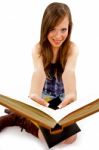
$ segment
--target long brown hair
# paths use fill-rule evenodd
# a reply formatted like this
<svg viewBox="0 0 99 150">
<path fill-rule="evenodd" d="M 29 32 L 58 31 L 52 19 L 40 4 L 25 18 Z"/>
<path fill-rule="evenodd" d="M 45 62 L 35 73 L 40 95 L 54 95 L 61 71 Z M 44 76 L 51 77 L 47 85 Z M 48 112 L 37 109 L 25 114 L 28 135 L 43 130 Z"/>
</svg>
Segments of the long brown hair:
<svg viewBox="0 0 99 150">
<path fill-rule="evenodd" d="M 56 73 L 57 77 L 59 77 L 60 79 L 61 74 L 62 74 L 66 63 L 68 50 L 69 48 L 70 43 L 70 39 L 72 28 L 72 20 L 71 13 L 69 8 L 66 4 L 62 3 L 55 2 L 50 4 L 49 4 L 47 8 L 45 10 L 42 20 L 41 28 L 40 43 L 41 50 L 40 52 L 40 56 L 42 56 L 44 68 L 45 72 L 48 78 L 49 76 L 49 74 L 50 64 L 53 57 L 53 52 L 52 54 L 51 46 L 49 42 L 47 37 L 49 32 L 53 28 L 58 24 L 67 16 L 69 21 L 68 31 L 68 35 L 66 39 L 61 46 L 59 50 L 56 63 L 58 67 L 56 69 Z"/>
</svg>

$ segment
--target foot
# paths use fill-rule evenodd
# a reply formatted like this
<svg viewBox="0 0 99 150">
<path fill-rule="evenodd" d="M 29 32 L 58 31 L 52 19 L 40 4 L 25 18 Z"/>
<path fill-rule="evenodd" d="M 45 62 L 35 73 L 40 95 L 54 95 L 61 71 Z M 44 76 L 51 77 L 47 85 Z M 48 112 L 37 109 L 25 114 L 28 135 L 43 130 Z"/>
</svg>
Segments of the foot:
<svg viewBox="0 0 99 150">
<path fill-rule="evenodd" d="M 18 117 L 14 114 L 7 114 L 9 115 L 1 116 L 0 119 L 0 131 L 1 131 L 5 128 L 10 126 L 14 126 L 17 118 Z"/>
<path fill-rule="evenodd" d="M 71 144 L 76 141 L 77 138 L 77 134 L 74 135 L 66 139 L 61 143 L 63 144 Z"/>
<path fill-rule="evenodd" d="M 12 113 L 13 112 L 9 109 L 5 109 L 4 112 L 8 114 Z"/>
</svg>

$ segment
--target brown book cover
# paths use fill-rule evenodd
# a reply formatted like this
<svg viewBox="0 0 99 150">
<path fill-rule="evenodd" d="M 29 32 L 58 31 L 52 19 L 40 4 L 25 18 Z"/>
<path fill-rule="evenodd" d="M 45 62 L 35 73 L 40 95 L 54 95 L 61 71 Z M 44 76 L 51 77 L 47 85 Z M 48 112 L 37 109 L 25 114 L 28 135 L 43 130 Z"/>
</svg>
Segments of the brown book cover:
<svg viewBox="0 0 99 150">
<path fill-rule="evenodd" d="M 66 115 L 66 111 L 64 108 L 64 117 L 63 117 L 58 121 L 57 121 L 53 118 L 54 114 L 55 113 L 58 117 L 59 118 L 57 110 L 53 110 L 52 113 L 52 116 L 46 113 L 42 110 L 38 108 L 35 108 L 35 107 L 22 102 L 20 100 L 16 100 L 7 96 L 1 95 L 0 96 L 0 104 L 8 108 L 9 108 L 17 113 L 22 114 L 20 115 L 24 116 L 29 119 L 35 121 L 41 126 L 50 130 L 50 131 L 53 135 L 55 131 L 53 130 L 55 127 L 57 123 L 60 126 L 59 131 L 59 132 L 63 130 L 63 128 L 77 122 L 78 121 L 82 119 L 99 111 L 99 99 L 97 99 L 79 108 L 78 108 L 67 114 Z M 73 106 L 75 104 L 71 103 L 73 104 L 68 104 L 72 106 Z M 63 110 L 62 109 L 58 111 L 60 111 L 60 114 Z M 47 108 L 46 106 L 46 110 L 52 108 Z M 71 106 L 71 111 L 72 109 L 72 107 Z M 68 107 L 67 105 L 66 107 Z M 58 133 L 58 130 L 57 131 Z"/>
<path fill-rule="evenodd" d="M 56 125 L 54 128 L 50 129 L 50 130 L 40 125 L 39 126 L 40 129 L 42 133 L 49 148 L 51 148 L 57 144 L 58 144 L 64 140 L 77 133 L 81 131 L 77 124 L 75 123 L 73 124 L 72 124 L 67 127 L 62 128 L 62 127 L 57 124 Z M 49 108 L 53 109 L 55 110 L 59 108 L 57 107 L 61 102 L 60 98 L 58 97 L 56 98 L 55 98 L 50 101 L 49 102 Z"/>
<path fill-rule="evenodd" d="M 39 126 L 47 143 L 48 147 L 51 148 L 56 145 L 65 140 L 71 136 L 81 131 L 79 127 L 75 122 L 74 124 L 72 124 L 63 128 L 61 126 L 57 124 L 56 125 L 55 127 L 51 129 L 51 131 L 48 129 L 41 126 Z M 60 109 L 57 107 L 61 102 L 61 101 L 59 97 L 57 97 L 53 99 L 49 102 L 49 107 L 56 110 L 56 109 Z"/>
<path fill-rule="evenodd" d="M 25 117 L 38 123 L 39 126 L 42 132 L 47 143 L 49 148 L 50 148 L 61 142 L 65 139 L 81 131 L 76 122 L 82 119 L 99 111 L 99 99 L 97 99 L 91 102 L 80 107 L 78 105 L 78 108 L 68 113 L 64 112 L 66 113 L 58 120 L 60 121 L 56 121 L 54 117 L 52 117 L 55 110 L 55 113 L 59 114 L 57 111 L 58 107 L 57 107 L 60 103 L 61 102 L 58 96 L 57 98 L 56 98 L 49 102 L 50 103 L 49 107 L 51 108 L 45 108 L 48 109 L 54 109 L 54 111 L 52 111 L 52 116 L 45 112 L 41 108 L 29 105 L 19 100 L 14 99 L 4 95 L 0 95 L 0 104 L 8 108 Z M 71 108 L 72 110 L 72 107 Z"/>
</svg>

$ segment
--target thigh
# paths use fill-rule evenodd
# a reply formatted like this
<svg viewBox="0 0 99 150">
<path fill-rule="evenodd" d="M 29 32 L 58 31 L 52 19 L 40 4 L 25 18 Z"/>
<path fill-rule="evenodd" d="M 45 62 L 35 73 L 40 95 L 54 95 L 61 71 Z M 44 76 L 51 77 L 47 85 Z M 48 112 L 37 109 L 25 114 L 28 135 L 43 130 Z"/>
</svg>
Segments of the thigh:
<svg viewBox="0 0 99 150">
<path fill-rule="evenodd" d="M 66 139 L 61 143 L 63 144 L 71 144 L 76 141 L 77 138 L 77 134 L 73 135 L 70 137 Z"/>
</svg>

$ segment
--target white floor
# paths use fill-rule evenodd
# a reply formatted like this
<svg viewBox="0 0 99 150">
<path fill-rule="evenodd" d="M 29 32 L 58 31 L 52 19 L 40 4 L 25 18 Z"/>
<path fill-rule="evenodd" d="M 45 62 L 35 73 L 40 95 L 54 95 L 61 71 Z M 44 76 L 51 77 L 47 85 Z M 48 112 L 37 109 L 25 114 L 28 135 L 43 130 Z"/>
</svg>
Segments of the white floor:
<svg viewBox="0 0 99 150">
<path fill-rule="evenodd" d="M 33 71 L 32 58 L 31 56 L 32 52 L 32 47 L 38 42 L 39 36 L 40 23 L 40 19 L 42 16 L 43 11 L 48 3 L 55 1 L 53 0 L 44 0 L 42 1 L 38 0 L 34 1 L 30 0 L 29 1 L 19 0 L 15 1 L 11 0 L 4 0 L 0 2 L 0 62 L 0 93 L 19 99 L 20 98 L 25 99 L 28 95 L 30 87 L 31 76 Z M 77 63 L 77 88 L 78 100 L 82 101 L 83 100 L 87 100 L 94 99 L 99 97 L 99 65 L 99 15 L 98 0 L 92 0 L 82 1 L 74 0 L 76 1 L 65 0 L 61 0 L 61 2 L 66 2 L 71 8 L 73 16 L 73 23 L 74 21 L 72 40 L 78 45 L 79 49 L 79 55 Z M 74 150 L 99 150 L 99 113 L 97 113 L 85 119 L 78 122 L 81 129 L 81 131 L 78 135 L 77 141 L 71 145 L 57 145 L 50 150 L 67 150 L 65 149 Z M 22 133 L 18 127 L 14 127 L 12 128 L 7 128 L 0 133 L 0 150 L 49 150 L 46 144 L 42 143 L 37 139 L 24 131 Z M 4 107 L 0 106 L 0 117 L 3 113 Z"/>
<path fill-rule="evenodd" d="M 65 145 L 59 144 L 50 149 L 53 150 L 64 150 L 68 148 L 70 149 L 68 150 L 85 150 L 83 149 L 99 150 L 99 113 L 95 113 L 97 114 L 91 115 L 91 116 L 84 119 L 78 122 L 79 127 L 81 128 L 81 132 L 78 134 L 78 138 L 76 142 L 70 145 Z M 21 132 L 19 127 L 11 127 L 4 129 L 0 134 L 0 150 L 16 150 L 21 149 L 28 150 L 26 149 L 33 150 L 38 150 L 36 149 L 43 150 L 47 150 L 49 149 L 47 145 L 43 143 L 41 143 L 38 139 L 34 137 L 30 134 L 26 133 L 25 131 Z M 4 107 L 0 106 L 0 115 L 1 115 L 5 114 L 3 113 Z"/>
</svg>

